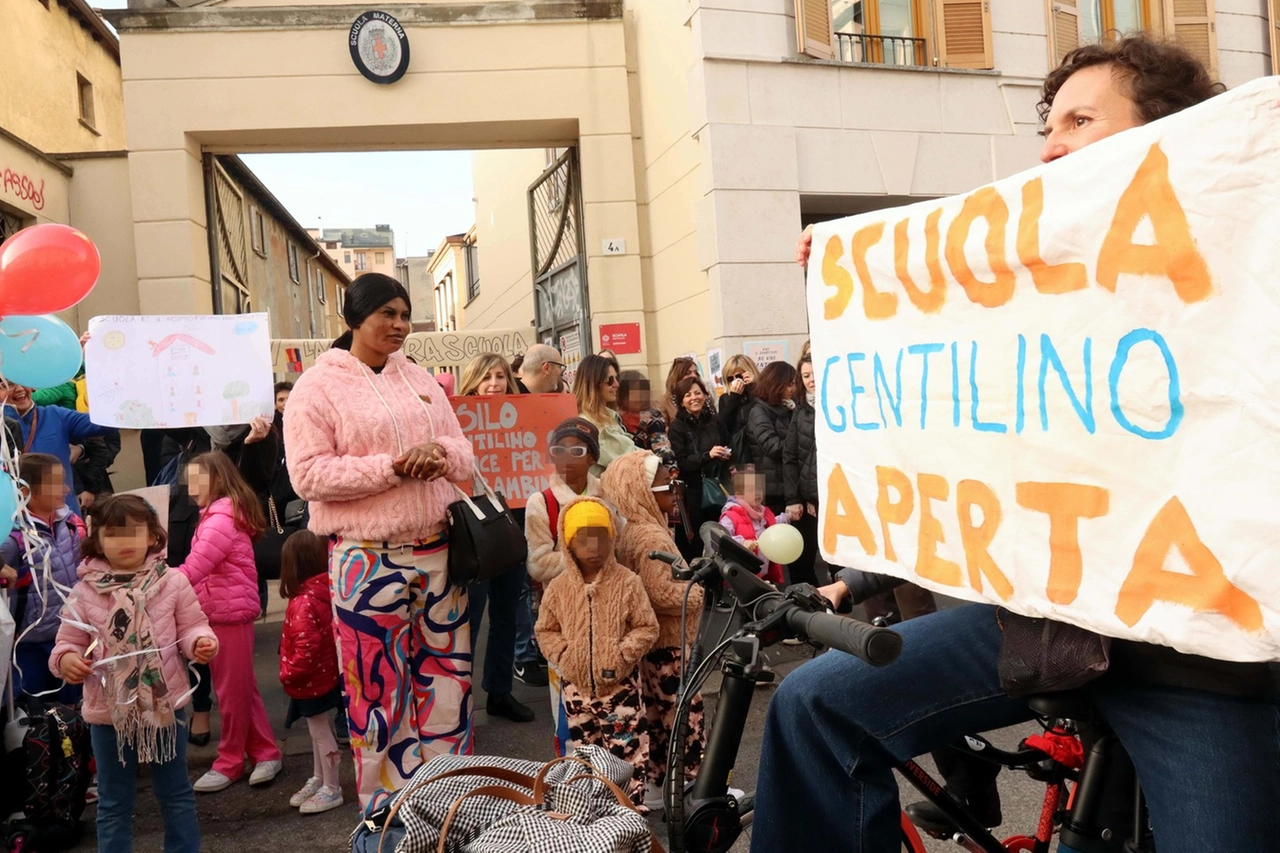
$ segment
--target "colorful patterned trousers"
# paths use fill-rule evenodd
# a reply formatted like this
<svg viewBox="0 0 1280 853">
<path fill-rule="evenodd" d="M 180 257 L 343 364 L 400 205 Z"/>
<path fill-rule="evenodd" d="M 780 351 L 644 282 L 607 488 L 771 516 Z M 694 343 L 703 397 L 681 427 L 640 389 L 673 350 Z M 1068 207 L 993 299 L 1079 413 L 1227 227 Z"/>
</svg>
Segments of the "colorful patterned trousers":
<svg viewBox="0 0 1280 853">
<path fill-rule="evenodd" d="M 338 538 L 331 553 L 330 576 L 335 612 L 335 627 L 360 804 L 367 814 L 377 809 L 410 780 L 417 767 L 438 754 L 470 754 L 472 746 L 471 709 L 472 657 L 465 588 L 452 585 L 447 575 L 447 545 L 443 537 L 402 546 Z"/>
<path fill-rule="evenodd" d="M 659 787 L 664 783 L 667 771 L 669 746 L 672 738 L 679 692 L 682 649 L 678 647 L 653 648 L 641 661 L 639 671 L 650 742 L 650 759 L 647 771 L 648 782 Z M 694 693 L 690 702 L 687 733 L 684 744 L 684 773 L 686 782 L 694 781 L 700 769 L 705 745 L 705 715 L 701 693 Z"/>
<path fill-rule="evenodd" d="M 634 671 L 604 696 L 593 696 L 567 681 L 562 681 L 562 696 L 569 737 L 571 743 L 598 745 L 632 765 L 634 772 L 632 783 L 625 788 L 636 806 L 643 805 L 645 796 L 645 777 L 650 756 L 648 731 L 638 672 Z"/>
</svg>

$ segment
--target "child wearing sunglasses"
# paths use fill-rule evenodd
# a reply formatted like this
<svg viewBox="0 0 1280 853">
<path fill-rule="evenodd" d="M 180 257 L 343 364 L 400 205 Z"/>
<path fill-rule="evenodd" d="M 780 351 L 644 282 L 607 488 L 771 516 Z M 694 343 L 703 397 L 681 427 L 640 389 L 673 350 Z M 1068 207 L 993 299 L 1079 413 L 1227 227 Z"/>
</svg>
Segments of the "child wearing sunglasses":
<svg viewBox="0 0 1280 853">
<path fill-rule="evenodd" d="M 561 422 L 551 434 L 549 451 L 555 470 L 548 488 L 529 497 L 526 505 L 525 530 L 529 549 L 528 568 L 530 577 L 539 584 L 547 584 L 563 570 L 561 554 L 562 545 L 558 536 L 558 522 L 561 509 L 579 497 L 600 495 L 600 480 L 589 472 L 598 461 L 600 452 L 598 429 L 589 421 L 578 416 Z"/>
</svg>

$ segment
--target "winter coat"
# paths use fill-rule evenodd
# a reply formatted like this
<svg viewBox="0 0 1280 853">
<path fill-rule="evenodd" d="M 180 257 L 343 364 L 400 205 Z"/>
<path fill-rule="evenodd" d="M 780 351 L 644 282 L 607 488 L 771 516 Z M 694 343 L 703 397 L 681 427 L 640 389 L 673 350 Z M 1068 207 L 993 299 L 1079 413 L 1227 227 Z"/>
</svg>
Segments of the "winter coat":
<svg viewBox="0 0 1280 853">
<path fill-rule="evenodd" d="M 563 561 L 560 554 L 562 543 L 558 533 L 559 517 L 570 503 L 580 497 L 595 497 L 601 494 L 600 480 L 588 473 L 586 490 L 581 496 L 576 493 L 554 472 L 551 477 L 549 489 L 555 501 L 556 517 L 553 524 L 545 492 L 540 492 L 530 495 L 526 503 L 524 528 L 529 552 L 527 562 L 528 573 L 533 580 L 545 585 L 563 571 Z"/>
<path fill-rule="evenodd" d="M 25 415 L 19 415 L 12 406 L 4 406 L 4 416 L 16 418 L 21 428 L 19 448 L 23 448 L 30 437 L 30 446 L 24 452 L 52 454 L 62 462 L 65 482 L 69 485 L 75 482 L 70 457 L 70 444 L 81 444 L 86 439 L 97 436 L 119 435 L 117 428 L 94 425 L 88 415 L 56 406 L 37 406 L 32 407 Z M 76 492 L 72 490 L 67 494 L 66 505 L 77 516 L 81 513 Z"/>
<path fill-rule="evenodd" d="M 117 434 L 87 439 L 82 444 L 83 451 L 81 457 L 72 465 L 75 480 L 74 489 L 78 494 L 86 491 L 95 495 L 112 494 L 114 490 L 110 474 L 110 468 L 121 451 L 121 437 Z"/>
<path fill-rule="evenodd" d="M 675 464 L 669 433 L 668 423 L 662 411 L 654 407 L 637 413 L 619 413 L 623 427 L 632 436 L 635 447 L 652 452 L 660 458 L 664 464 L 671 466 Z"/>
<path fill-rule="evenodd" d="M 645 470 L 646 453 L 633 453 L 616 460 L 602 479 L 603 496 L 627 522 L 618 537 L 615 548 L 618 559 L 638 574 L 658 620 L 659 632 L 655 648 L 681 647 L 681 609 L 687 584 L 672 579 L 670 565 L 648 558 L 650 550 L 678 553 L 665 517 L 658 507 Z M 688 602 L 689 621 L 684 641 L 689 644 L 696 638 L 698 619 L 702 603 L 702 587 L 694 587 L 690 592 Z"/>
<path fill-rule="evenodd" d="M 753 519 L 737 497 L 731 497 L 722 510 L 720 523 L 734 535 L 734 539 L 743 545 L 748 541 L 758 541 L 764 531 L 781 521 L 767 506 L 761 506 L 762 518 L 759 522 Z M 759 573 L 763 579 L 776 583 L 784 583 L 784 577 L 781 565 L 769 561 Z M 786 523 L 786 517 L 782 516 L 781 523 Z M 758 554 L 758 547 L 751 549 Z"/>
<path fill-rule="evenodd" d="M 258 594 L 257 577 L 251 537 L 239 524 L 230 498 L 219 498 L 203 511 L 186 560 L 177 569 L 188 578 L 210 623 L 214 625 L 252 623 L 261 613 L 261 604 Z"/>
<path fill-rule="evenodd" d="M 637 448 L 632 437 L 625 429 L 617 413 L 610 410 L 608 419 L 601 424 L 585 413 L 581 413 L 581 417 L 593 424 L 599 432 L 600 455 L 597 463 L 591 467 L 590 474 L 600 477 L 613 460 L 623 455 L 635 452 Z"/>
<path fill-rule="evenodd" d="M 284 619 L 279 650 L 279 677 L 287 695 L 295 699 L 313 699 L 326 695 L 337 687 L 339 679 L 338 655 L 334 633 L 332 596 L 327 573 L 320 573 L 304 581 L 295 596 L 289 600 Z"/>
<path fill-rule="evenodd" d="M 571 549 L 561 551 L 565 569 L 546 586 L 535 631 L 539 647 L 563 678 L 582 692 L 595 696 L 607 695 L 621 681 L 630 676 L 643 656 L 650 651 L 659 632 L 657 620 L 639 578 L 610 555 L 595 582 L 586 584 Z M 563 540 L 565 513 L 561 513 L 558 535 Z M 581 498 L 600 502 L 597 498 Z"/>
<path fill-rule="evenodd" d="M 673 451 L 680 473 L 680 477 L 687 485 L 687 492 L 693 501 L 700 500 L 703 476 L 716 476 L 722 463 L 710 458 L 710 450 L 716 446 L 728 446 L 728 441 L 718 418 L 708 409 L 703 409 L 696 418 L 682 407 L 679 411 L 669 430 Z"/>
<path fill-rule="evenodd" d="M 720 397 L 718 416 L 725 435 L 732 441 L 735 435 L 746 428 L 750 410 L 754 407 L 756 401 L 748 385 L 742 394 L 735 394 L 730 390 Z"/>
<path fill-rule="evenodd" d="M 155 647 L 160 650 L 162 672 L 170 697 L 176 700 L 190 690 L 185 659 L 193 659 L 195 643 L 202 637 L 217 640 L 187 578 L 181 572 L 169 570 L 149 595 L 146 609 L 151 621 Z M 80 622 L 95 626 L 100 634 L 106 631 L 111 599 L 82 580 L 73 588 L 65 608 L 68 615 Z M 56 643 L 49 659 L 49 669 L 60 678 L 59 661 L 65 653 L 85 654 L 95 637 L 81 628 L 64 621 L 57 632 Z M 112 725 L 102 680 L 91 676 L 85 680 L 82 714 L 89 724 Z M 79 577 L 83 579 L 89 572 L 106 568 L 104 561 L 87 559 L 79 568 Z M 177 704 L 176 709 L 186 705 L 190 698 Z"/>
<path fill-rule="evenodd" d="M 783 405 L 774 406 L 757 400 L 748 413 L 747 435 L 756 472 L 766 477 L 766 502 L 777 505 L 783 502 L 785 493 L 783 466 L 783 453 L 787 431 L 793 411 Z"/>
<path fill-rule="evenodd" d="M 474 461 L 471 441 L 465 437 L 445 394 L 428 371 L 409 362 L 402 352 L 392 353 L 381 373 L 376 373 L 348 351 L 332 348 L 300 377 L 287 403 L 284 422 L 290 476 L 298 496 L 309 501 L 310 529 L 320 535 L 336 534 L 351 539 L 402 544 L 429 538 L 444 529 L 446 508 L 457 497 L 449 481 L 465 481 L 473 475 Z M 411 448 L 432 442 L 444 449 L 447 461 L 446 476 L 429 481 L 401 477 L 392 470 L 395 459 Z"/>
<path fill-rule="evenodd" d="M 783 455 L 785 500 L 788 505 L 811 503 L 817 506 L 819 498 L 817 472 L 815 425 L 816 412 L 813 407 L 804 402 L 795 410 L 788 428 Z"/>
<path fill-rule="evenodd" d="M 23 533 L 15 529 L 0 545 L 0 557 L 5 565 L 15 568 L 19 575 L 15 591 L 10 597 L 9 605 L 18 623 L 15 636 L 22 643 L 38 643 L 52 641 L 58 633 L 66 591 L 75 585 L 78 579 L 81 533 L 77 518 L 63 507 L 52 526 L 34 517 L 29 519 L 40 534 L 39 541 L 28 543 L 34 546 L 35 564 L 27 562 Z M 50 577 L 45 577 L 41 568 L 46 551 L 49 557 Z M 57 586 L 65 588 L 60 593 Z"/>
</svg>

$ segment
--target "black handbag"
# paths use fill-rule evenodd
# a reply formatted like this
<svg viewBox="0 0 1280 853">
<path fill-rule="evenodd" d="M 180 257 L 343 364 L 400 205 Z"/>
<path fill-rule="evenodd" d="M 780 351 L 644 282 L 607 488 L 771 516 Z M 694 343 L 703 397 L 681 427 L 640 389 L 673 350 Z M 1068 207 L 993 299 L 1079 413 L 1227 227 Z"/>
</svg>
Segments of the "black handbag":
<svg viewBox="0 0 1280 853">
<path fill-rule="evenodd" d="M 447 562 L 450 580 L 457 585 L 466 585 L 487 581 L 526 562 L 528 549 L 522 526 L 515 521 L 502 495 L 491 488 L 483 476 L 475 471 L 473 480 L 483 484 L 483 493 L 477 497 L 468 496 L 454 484 L 459 499 L 448 506 L 447 515 L 449 546 Z"/>
<path fill-rule="evenodd" d="M 1002 641 L 998 659 L 998 672 L 1001 689 L 1012 696 L 1017 696 L 1073 690 L 1105 674 L 1110 664 L 1110 639 L 1074 625 L 1047 619 L 1026 617 L 999 607 L 997 617 L 1002 633 Z"/>
<path fill-rule="evenodd" d="M 305 501 L 291 501 L 282 517 L 274 497 L 269 497 L 267 511 L 267 527 L 263 534 L 253 544 L 255 563 L 259 576 L 268 580 L 279 580 L 281 569 L 281 558 L 284 542 L 295 532 L 306 526 L 303 517 L 305 509 Z M 294 508 L 294 504 L 302 504 L 302 510 L 290 516 L 290 510 Z"/>
</svg>

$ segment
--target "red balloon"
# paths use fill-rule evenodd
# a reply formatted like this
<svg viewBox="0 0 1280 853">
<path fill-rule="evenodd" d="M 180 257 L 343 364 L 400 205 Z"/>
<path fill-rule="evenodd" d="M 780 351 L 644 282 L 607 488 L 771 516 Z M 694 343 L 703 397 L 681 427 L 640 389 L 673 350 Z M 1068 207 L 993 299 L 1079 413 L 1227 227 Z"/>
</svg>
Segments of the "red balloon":
<svg viewBox="0 0 1280 853">
<path fill-rule="evenodd" d="M 101 267 L 100 256 L 93 242 L 78 230 L 62 224 L 42 224 L 20 230 L 0 246 L 0 315 L 35 315 L 53 313 L 67 309 L 84 299 L 97 282 Z"/>
</svg>

